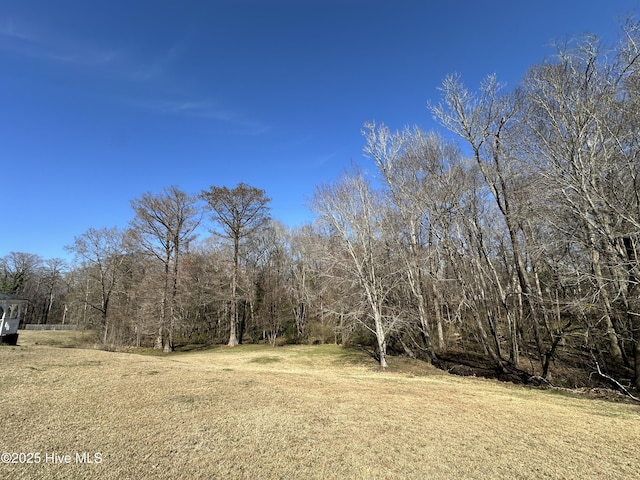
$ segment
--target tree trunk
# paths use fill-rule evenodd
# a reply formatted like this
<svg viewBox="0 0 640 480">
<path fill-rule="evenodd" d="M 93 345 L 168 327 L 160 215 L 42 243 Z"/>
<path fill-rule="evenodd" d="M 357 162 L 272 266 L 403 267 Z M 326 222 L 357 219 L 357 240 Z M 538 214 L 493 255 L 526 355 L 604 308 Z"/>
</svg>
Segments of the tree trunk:
<svg viewBox="0 0 640 480">
<path fill-rule="evenodd" d="M 228 346 L 232 347 L 239 344 L 237 333 L 238 314 L 237 295 L 237 284 L 239 256 L 239 239 L 236 235 L 234 238 L 234 248 L 233 269 L 231 285 L 231 307 L 230 332 Z"/>
<path fill-rule="evenodd" d="M 174 348 L 173 343 L 173 337 L 171 329 L 169 329 L 166 340 L 164 344 L 163 352 L 165 353 L 169 353 L 173 352 Z"/>
<path fill-rule="evenodd" d="M 232 303 L 230 325 L 230 329 L 229 340 L 227 345 L 231 347 L 235 346 L 239 344 L 237 333 L 237 304 L 234 299 Z"/>
<path fill-rule="evenodd" d="M 169 325 L 165 328 L 166 332 L 166 337 L 163 350 L 166 353 L 170 353 L 174 351 L 173 333 L 175 328 L 175 323 L 174 308 L 173 306 L 174 300 L 172 300 L 172 305 L 170 309 L 169 316 Z"/>
<path fill-rule="evenodd" d="M 108 336 L 108 319 L 107 317 L 103 317 L 104 329 L 103 338 L 103 342 L 102 340 L 103 345 L 106 345 Z"/>
<path fill-rule="evenodd" d="M 440 351 L 444 351 L 446 347 L 444 337 L 443 324 L 440 299 L 435 283 L 432 283 L 432 288 L 434 296 L 433 300 L 434 304 L 434 311 L 436 324 L 436 328 L 438 343 L 438 348 Z"/>
<path fill-rule="evenodd" d="M 604 312 L 603 319 L 610 350 L 610 354 L 613 360 L 619 364 L 623 364 L 623 356 L 618 342 L 618 338 L 612 320 L 611 315 L 612 309 L 609 294 L 604 283 L 599 252 L 592 246 L 591 251 L 591 257 L 594 274 L 597 283 L 598 291 L 604 303 Z M 592 231 L 590 231 L 592 244 L 595 242 Z"/>
<path fill-rule="evenodd" d="M 163 348 L 163 329 L 161 325 L 158 329 L 158 331 L 155 342 L 154 349 L 158 350 L 162 350 Z"/>
<path fill-rule="evenodd" d="M 640 324 L 639 317 L 635 318 L 633 324 L 633 329 L 635 333 L 634 344 L 634 373 L 635 375 L 634 384 L 636 392 L 640 392 Z"/>
<path fill-rule="evenodd" d="M 375 321 L 376 337 L 378 346 L 379 354 L 379 359 L 380 367 L 384 369 L 388 367 L 386 356 L 387 356 L 387 351 L 386 335 L 385 335 L 380 314 L 376 313 L 375 316 Z"/>
</svg>

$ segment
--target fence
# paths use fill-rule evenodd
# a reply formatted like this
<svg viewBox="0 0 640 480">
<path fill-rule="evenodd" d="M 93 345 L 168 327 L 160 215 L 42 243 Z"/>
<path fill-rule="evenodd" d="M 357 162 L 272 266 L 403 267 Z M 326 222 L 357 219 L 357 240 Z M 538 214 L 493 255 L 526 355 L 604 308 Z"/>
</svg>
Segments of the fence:
<svg viewBox="0 0 640 480">
<path fill-rule="evenodd" d="M 24 330 L 78 330 L 78 326 L 69 324 L 24 324 Z"/>
</svg>

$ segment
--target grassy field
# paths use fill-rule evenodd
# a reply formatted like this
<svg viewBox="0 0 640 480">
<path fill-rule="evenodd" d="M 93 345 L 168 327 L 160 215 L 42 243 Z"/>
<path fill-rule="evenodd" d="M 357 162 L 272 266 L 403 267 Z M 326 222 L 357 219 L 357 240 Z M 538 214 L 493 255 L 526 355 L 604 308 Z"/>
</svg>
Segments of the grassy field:
<svg viewBox="0 0 640 480">
<path fill-rule="evenodd" d="M 391 372 L 379 372 L 374 361 L 363 354 L 335 346 L 297 346 L 273 348 L 261 346 L 222 347 L 206 351 L 159 356 L 70 348 L 78 341 L 79 332 L 26 332 L 20 334 L 19 347 L 0 347 L 0 451 L 26 454 L 0 466 L 0 478 L 23 479 L 228 479 L 311 479 L 568 478 L 637 478 L 640 473 L 640 406 L 589 399 L 551 391 L 534 390 L 487 380 L 451 376 L 424 365 L 391 357 Z M 29 459 L 37 463 L 18 463 Z"/>
</svg>

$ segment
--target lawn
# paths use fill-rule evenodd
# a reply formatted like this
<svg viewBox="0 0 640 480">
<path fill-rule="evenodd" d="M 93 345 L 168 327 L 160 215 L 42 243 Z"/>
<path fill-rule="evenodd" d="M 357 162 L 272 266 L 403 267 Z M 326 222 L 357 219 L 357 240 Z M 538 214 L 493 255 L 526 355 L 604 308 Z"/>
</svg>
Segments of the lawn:
<svg viewBox="0 0 640 480">
<path fill-rule="evenodd" d="M 227 478 L 268 479 L 319 479 L 558 478 L 603 479 L 638 478 L 640 467 L 640 405 L 591 399 L 554 391 L 536 390 L 489 380 L 452 376 L 419 363 L 391 357 L 391 372 L 380 372 L 374 361 L 362 353 L 333 346 L 243 346 L 158 356 L 74 348 L 77 332 L 21 332 L 18 347 L 0 347 L 0 451 L 19 454 L 0 466 L 0 478 L 23 479 L 197 479 Z"/>
</svg>

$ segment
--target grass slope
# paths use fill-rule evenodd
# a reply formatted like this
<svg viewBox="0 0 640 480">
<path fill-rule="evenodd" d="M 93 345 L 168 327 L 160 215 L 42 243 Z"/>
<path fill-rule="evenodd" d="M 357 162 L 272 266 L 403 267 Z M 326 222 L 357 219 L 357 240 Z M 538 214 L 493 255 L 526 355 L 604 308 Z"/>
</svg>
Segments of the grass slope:
<svg viewBox="0 0 640 480">
<path fill-rule="evenodd" d="M 161 356 L 112 353 L 96 350 L 63 348 L 53 345 L 72 346 L 76 342 L 69 332 L 23 332 L 18 347 L 0 347 L 0 452 L 39 452 L 41 464 L 0 464 L 0 478 L 27 479 L 153 479 L 240 478 L 254 479 L 463 478 L 636 478 L 640 469 L 640 408 L 634 405 L 591 400 L 471 378 L 453 377 L 419 364 L 392 358 L 392 372 L 379 373 L 373 360 L 357 352 L 333 346 L 269 348 L 258 345 Z M 103 462 L 97 464 L 76 463 L 76 453 L 99 454 Z M 54 463 L 69 454 L 70 464 Z"/>
</svg>

